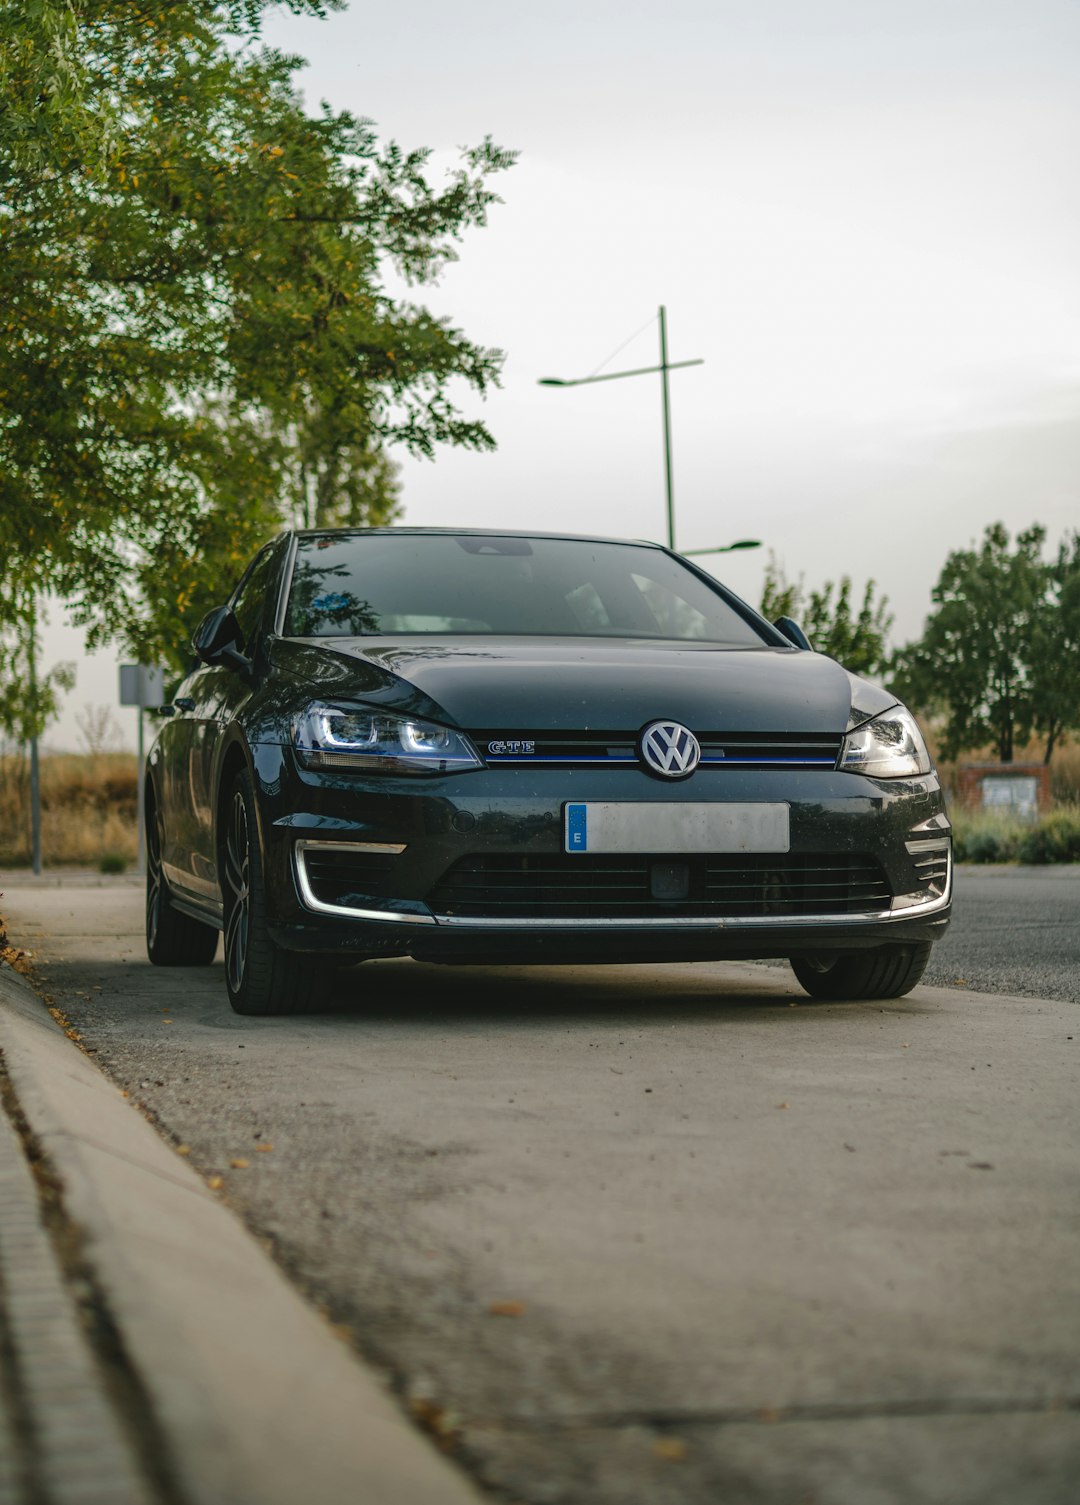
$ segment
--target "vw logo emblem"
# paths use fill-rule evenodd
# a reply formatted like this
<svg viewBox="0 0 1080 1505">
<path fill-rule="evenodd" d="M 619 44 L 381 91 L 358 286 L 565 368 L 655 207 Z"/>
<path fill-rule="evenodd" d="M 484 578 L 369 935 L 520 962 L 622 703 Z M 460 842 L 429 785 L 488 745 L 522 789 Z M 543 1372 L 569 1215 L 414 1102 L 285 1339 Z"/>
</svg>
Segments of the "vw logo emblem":
<svg viewBox="0 0 1080 1505">
<path fill-rule="evenodd" d="M 668 778 L 681 778 L 690 775 L 698 765 L 701 754 L 700 745 L 692 732 L 681 724 L 668 721 L 656 721 L 645 727 L 640 738 L 640 753 L 648 768 L 653 772 Z"/>
</svg>

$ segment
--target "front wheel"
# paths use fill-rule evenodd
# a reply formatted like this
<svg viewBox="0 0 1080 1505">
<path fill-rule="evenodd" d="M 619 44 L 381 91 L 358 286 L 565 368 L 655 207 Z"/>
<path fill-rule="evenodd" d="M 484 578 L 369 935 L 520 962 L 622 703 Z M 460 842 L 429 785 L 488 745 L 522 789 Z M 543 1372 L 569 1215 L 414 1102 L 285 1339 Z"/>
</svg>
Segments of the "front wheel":
<svg viewBox="0 0 1080 1505">
<path fill-rule="evenodd" d="M 256 820 L 255 799 L 250 777 L 245 770 L 236 777 L 230 793 L 222 857 L 222 890 L 225 925 L 224 940 L 226 981 L 230 1001 L 236 1013 L 252 1016 L 280 1015 L 311 1011 L 320 1001 L 327 972 L 311 958 L 278 948 L 269 934 L 263 865 Z"/>
<path fill-rule="evenodd" d="M 930 958 L 931 942 L 903 947 L 886 947 L 865 951 L 853 951 L 822 960 L 811 955 L 790 958 L 790 963 L 799 983 L 809 995 L 817 999 L 843 1001 L 899 998 L 910 992 L 919 982 Z"/>
</svg>

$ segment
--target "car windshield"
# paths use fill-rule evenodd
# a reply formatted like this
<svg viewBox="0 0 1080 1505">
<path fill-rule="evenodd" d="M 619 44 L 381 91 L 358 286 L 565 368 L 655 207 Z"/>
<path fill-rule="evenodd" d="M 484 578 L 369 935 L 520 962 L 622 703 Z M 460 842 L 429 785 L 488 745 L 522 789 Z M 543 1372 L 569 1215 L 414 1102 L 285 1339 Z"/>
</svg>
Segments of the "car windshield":
<svg viewBox="0 0 1080 1505">
<path fill-rule="evenodd" d="M 726 598 L 673 558 L 655 548 L 599 541 L 490 535 L 398 533 L 303 535 L 299 539 L 285 623 L 286 635 L 301 637 L 436 634 L 623 637 L 693 641 L 729 646 L 762 646 L 765 639 Z"/>
</svg>

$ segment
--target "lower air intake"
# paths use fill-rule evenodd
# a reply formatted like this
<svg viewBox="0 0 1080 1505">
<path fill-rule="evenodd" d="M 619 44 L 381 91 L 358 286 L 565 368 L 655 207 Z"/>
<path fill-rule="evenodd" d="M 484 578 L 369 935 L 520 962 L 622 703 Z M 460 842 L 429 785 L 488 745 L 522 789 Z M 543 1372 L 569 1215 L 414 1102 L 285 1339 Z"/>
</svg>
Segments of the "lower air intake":
<svg viewBox="0 0 1080 1505">
<path fill-rule="evenodd" d="M 869 856 L 830 854 L 636 857 L 556 854 L 548 856 L 473 855 L 459 860 L 426 897 L 434 914 L 462 918 L 583 919 L 750 917 L 838 916 L 888 910 L 893 895 L 881 865 Z"/>
</svg>

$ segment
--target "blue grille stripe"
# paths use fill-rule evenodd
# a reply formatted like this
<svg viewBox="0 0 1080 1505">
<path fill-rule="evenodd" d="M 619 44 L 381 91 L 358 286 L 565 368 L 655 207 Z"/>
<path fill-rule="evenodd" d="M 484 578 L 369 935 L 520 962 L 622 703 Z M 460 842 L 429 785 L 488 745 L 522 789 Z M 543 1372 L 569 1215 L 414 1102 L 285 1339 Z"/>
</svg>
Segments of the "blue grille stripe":
<svg viewBox="0 0 1080 1505">
<path fill-rule="evenodd" d="M 490 764 L 582 764 L 598 763 L 605 764 L 622 763 L 643 766 L 637 757 L 613 757 L 568 755 L 564 757 L 531 755 L 525 756 L 488 755 L 484 760 Z M 836 759 L 831 757 L 815 758 L 806 757 L 788 758 L 776 757 L 726 758 L 712 758 L 702 757 L 699 766 L 759 766 L 765 764 L 811 767 L 834 767 Z"/>
</svg>

